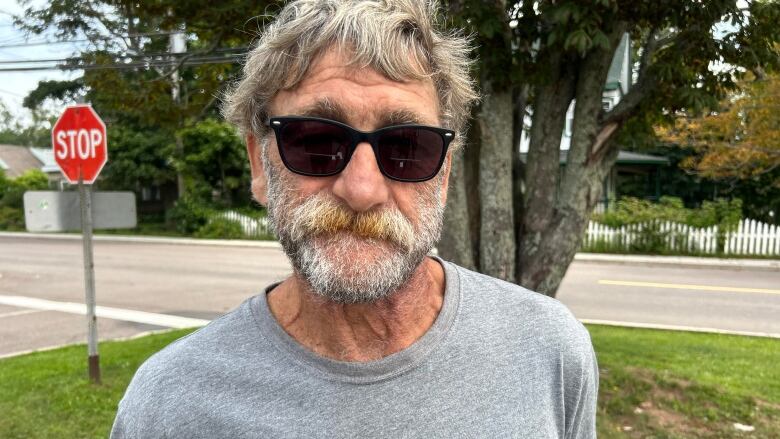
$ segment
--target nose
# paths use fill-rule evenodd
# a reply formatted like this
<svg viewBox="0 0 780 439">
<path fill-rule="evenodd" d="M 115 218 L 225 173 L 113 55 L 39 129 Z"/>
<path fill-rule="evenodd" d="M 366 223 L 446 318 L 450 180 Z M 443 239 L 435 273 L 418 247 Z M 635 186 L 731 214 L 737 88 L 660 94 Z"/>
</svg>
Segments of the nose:
<svg viewBox="0 0 780 439">
<path fill-rule="evenodd" d="M 338 197 L 352 209 L 357 212 L 364 212 L 381 206 L 389 201 L 390 193 L 388 182 L 380 172 L 375 155 L 370 144 L 363 142 L 358 145 L 345 169 L 338 176 L 332 187 L 333 194 Z"/>
</svg>

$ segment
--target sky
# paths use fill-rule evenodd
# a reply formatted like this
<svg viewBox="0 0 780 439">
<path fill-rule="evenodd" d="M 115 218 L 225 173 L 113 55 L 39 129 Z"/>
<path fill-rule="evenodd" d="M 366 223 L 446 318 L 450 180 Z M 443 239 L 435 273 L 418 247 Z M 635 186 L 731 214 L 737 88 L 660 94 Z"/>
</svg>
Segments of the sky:
<svg viewBox="0 0 780 439">
<path fill-rule="evenodd" d="M 10 45 L 26 44 L 45 41 L 45 37 L 34 35 L 28 36 L 13 26 L 13 16 L 22 13 L 23 9 L 18 1 L 6 0 L 0 0 L 0 62 L 7 61 L 56 58 L 63 58 L 78 52 L 78 47 L 75 43 L 48 45 L 40 45 L 20 47 L 3 47 Z M 64 72 L 56 70 L 49 71 L 15 72 L 0 72 L 0 98 L 10 111 L 20 120 L 25 122 L 30 120 L 30 112 L 21 105 L 25 96 L 36 87 L 39 81 L 46 80 L 62 80 L 80 76 L 80 72 Z M 49 42 L 55 39 L 49 37 Z M 0 68 L 4 67 L 0 63 Z"/>
</svg>

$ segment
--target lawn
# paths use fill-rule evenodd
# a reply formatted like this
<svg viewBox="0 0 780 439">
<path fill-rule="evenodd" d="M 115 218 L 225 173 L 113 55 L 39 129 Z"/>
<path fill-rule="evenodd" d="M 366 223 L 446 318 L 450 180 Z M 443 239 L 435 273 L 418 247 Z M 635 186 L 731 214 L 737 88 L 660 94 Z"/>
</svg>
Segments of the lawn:
<svg viewBox="0 0 780 439">
<path fill-rule="evenodd" d="M 590 330 L 599 360 L 601 375 L 598 421 L 600 438 L 680 438 L 699 437 L 722 438 L 780 438 L 780 340 L 694 333 L 621 328 L 591 325 Z M 100 385 L 91 385 L 85 378 L 85 346 L 75 346 L 0 360 L 0 438 L 77 438 L 106 437 L 110 429 L 116 405 L 133 373 L 144 359 L 189 331 L 180 330 L 121 342 L 105 342 L 100 345 L 104 382 Z M 753 426 L 754 432 L 739 432 L 733 423 Z"/>
<path fill-rule="evenodd" d="M 752 337 L 624 328 L 589 325 L 600 368 L 599 438 L 627 437 L 634 438 L 741 438 L 780 438 L 780 340 Z M 735 423 L 754 427 L 754 432 L 740 432 L 734 427 Z"/>
</svg>

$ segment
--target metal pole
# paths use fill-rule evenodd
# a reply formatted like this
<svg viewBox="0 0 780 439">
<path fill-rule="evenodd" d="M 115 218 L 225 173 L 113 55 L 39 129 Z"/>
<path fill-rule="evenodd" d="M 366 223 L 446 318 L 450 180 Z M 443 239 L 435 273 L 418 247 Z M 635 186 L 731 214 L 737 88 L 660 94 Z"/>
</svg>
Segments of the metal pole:
<svg viewBox="0 0 780 439">
<path fill-rule="evenodd" d="M 169 46 L 171 54 L 176 54 L 185 53 L 187 50 L 186 38 L 180 25 L 177 30 L 169 35 Z M 179 107 L 181 103 L 181 94 L 180 73 L 177 66 L 171 74 L 172 87 L 171 91 L 174 104 Z M 183 197 L 185 193 L 185 182 L 181 171 L 177 171 L 177 194 L 179 198 Z M 183 153 L 183 142 L 180 134 L 175 134 L 176 151 L 177 157 L 181 157 Z M 175 56 L 171 58 L 174 63 L 178 62 Z M 179 127 L 182 126 L 181 118 L 179 118 Z M 173 12 L 169 11 L 170 15 Z"/>
<path fill-rule="evenodd" d="M 82 230 L 83 242 L 84 272 L 86 297 L 88 332 L 88 362 L 89 378 L 96 383 L 100 383 L 100 370 L 98 348 L 97 323 L 95 312 L 95 292 L 94 271 L 92 237 L 93 231 L 91 196 L 91 185 L 87 185 L 83 183 L 83 179 L 80 175 L 79 181 L 80 203 Z"/>
</svg>

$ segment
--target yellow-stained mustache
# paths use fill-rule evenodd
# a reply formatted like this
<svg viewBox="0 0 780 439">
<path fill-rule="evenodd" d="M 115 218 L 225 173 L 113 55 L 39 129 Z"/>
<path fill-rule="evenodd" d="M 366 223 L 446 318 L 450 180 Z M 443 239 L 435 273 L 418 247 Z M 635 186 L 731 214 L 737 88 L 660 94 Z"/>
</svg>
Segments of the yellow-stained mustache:
<svg viewBox="0 0 780 439">
<path fill-rule="evenodd" d="M 390 241 L 409 251 L 413 247 L 414 239 L 414 228 L 409 220 L 396 208 L 358 212 L 351 211 L 331 198 L 324 196 L 313 196 L 291 211 L 290 226 L 291 237 L 296 240 L 303 239 L 307 237 L 344 231 L 351 232 L 363 238 Z"/>
</svg>

